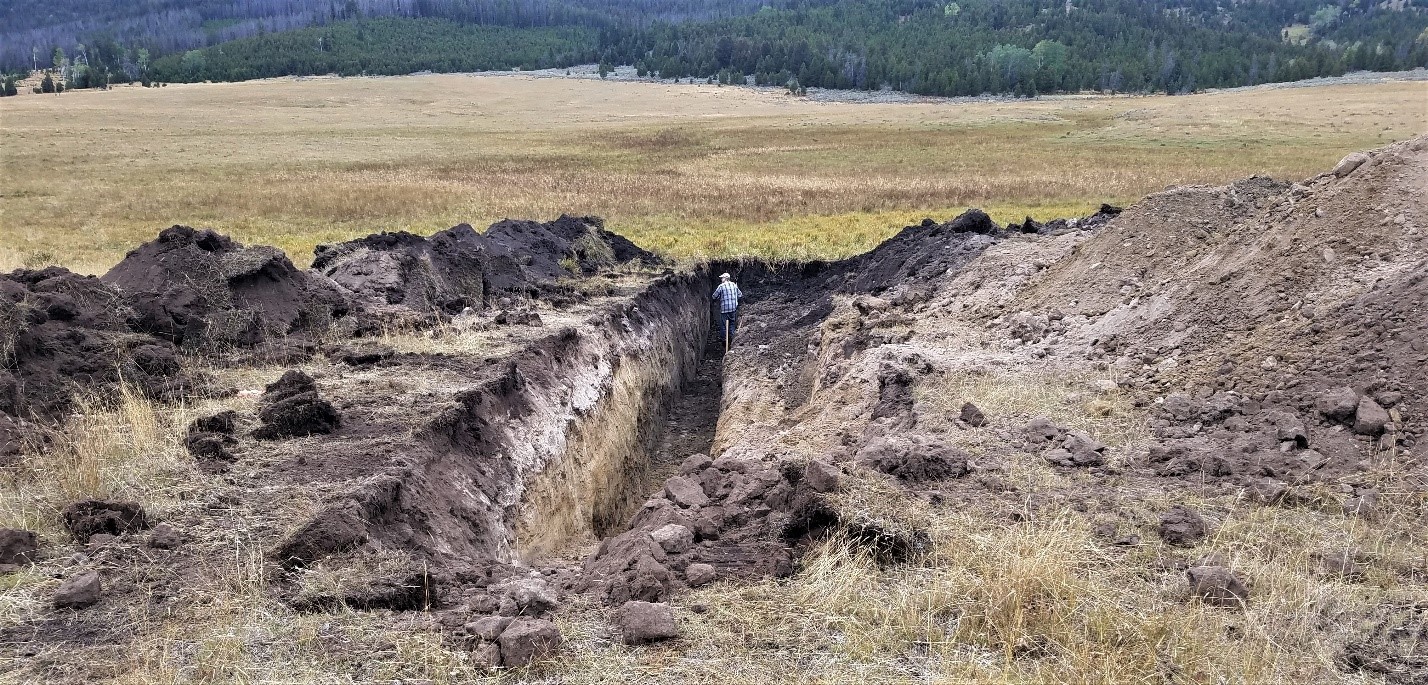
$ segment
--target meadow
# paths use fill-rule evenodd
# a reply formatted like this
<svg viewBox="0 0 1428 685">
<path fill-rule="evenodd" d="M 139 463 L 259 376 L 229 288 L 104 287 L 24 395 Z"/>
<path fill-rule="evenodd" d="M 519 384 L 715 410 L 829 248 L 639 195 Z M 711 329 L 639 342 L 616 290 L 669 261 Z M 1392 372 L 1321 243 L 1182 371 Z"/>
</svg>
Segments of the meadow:
<svg viewBox="0 0 1428 685">
<path fill-rule="evenodd" d="M 1256 89 L 1181 96 L 1067 97 L 1035 100 L 896 103 L 832 103 L 743 88 L 503 76 L 431 75 L 408 77 L 293 79 L 19 96 L 0 103 L 0 270 L 57 263 L 84 273 L 102 273 L 132 248 L 173 223 L 214 228 L 249 243 L 275 244 L 304 266 L 314 245 L 395 229 L 427 234 L 465 221 L 479 228 L 506 217 L 548 220 L 562 213 L 603 215 L 608 227 L 678 259 L 748 254 L 777 258 L 840 257 L 860 252 L 926 215 L 944 221 L 968 207 L 983 207 L 1001 222 L 1089 213 L 1102 202 L 1126 203 L 1174 184 L 1224 182 L 1255 173 L 1296 180 L 1324 170 L 1346 153 L 1427 131 L 1425 82 Z"/>
</svg>

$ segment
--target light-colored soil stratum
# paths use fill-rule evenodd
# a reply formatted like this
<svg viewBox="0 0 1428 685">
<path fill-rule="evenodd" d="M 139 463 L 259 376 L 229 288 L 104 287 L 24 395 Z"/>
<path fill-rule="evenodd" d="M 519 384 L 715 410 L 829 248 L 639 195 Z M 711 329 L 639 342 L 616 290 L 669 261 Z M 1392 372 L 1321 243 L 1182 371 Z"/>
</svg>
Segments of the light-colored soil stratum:
<svg viewBox="0 0 1428 685">
<path fill-rule="evenodd" d="M 1428 131 L 1428 83 L 1414 82 L 1245 91 L 1176 97 L 1087 97 L 1029 101 L 892 104 L 823 103 L 742 88 L 509 77 L 434 75 L 415 77 L 277 80 L 230 84 L 196 84 L 11 98 L 0 102 L 0 268 L 58 263 L 86 273 L 101 273 L 159 228 L 176 223 L 215 228 L 244 242 L 277 245 L 303 266 L 315 245 L 397 228 L 427 234 L 465 221 L 479 227 L 506 216 L 548 219 L 567 211 L 596 214 L 642 245 L 682 257 L 752 254 L 784 258 L 837 257 L 863 252 L 907 223 L 980 205 L 1002 221 L 1086 214 L 1102 202 L 1127 203 L 1172 184 L 1226 182 L 1255 173 L 1299 179 L 1331 164 L 1343 154 Z"/>
</svg>

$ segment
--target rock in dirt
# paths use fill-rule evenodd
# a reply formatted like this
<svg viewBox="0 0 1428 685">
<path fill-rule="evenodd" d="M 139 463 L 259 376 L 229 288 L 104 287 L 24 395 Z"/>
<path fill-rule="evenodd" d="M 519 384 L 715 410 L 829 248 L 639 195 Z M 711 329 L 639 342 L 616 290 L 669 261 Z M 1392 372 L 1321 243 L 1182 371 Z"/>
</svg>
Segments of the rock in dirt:
<svg viewBox="0 0 1428 685">
<path fill-rule="evenodd" d="M 1387 411 L 1371 398 L 1364 396 L 1359 400 L 1356 409 L 1353 427 L 1354 432 L 1364 435 L 1377 435 L 1382 433 L 1391 420 Z"/>
<path fill-rule="evenodd" d="M 1197 566 L 1189 568 L 1186 572 L 1191 594 L 1207 604 L 1219 607 L 1242 607 L 1248 600 L 1250 596 L 1249 590 L 1231 570 L 1222 566 Z"/>
<path fill-rule="evenodd" d="M 970 472 L 967 455 L 962 451 L 930 438 L 915 435 L 891 435 L 874 438 L 857 452 L 855 459 L 858 464 L 895 477 L 906 482 L 920 482 L 961 477 Z"/>
<path fill-rule="evenodd" d="M 815 492 L 822 493 L 834 492 L 840 487 L 841 473 L 837 467 L 820 460 L 812 460 L 806 466 L 803 475 L 803 482 L 807 483 L 808 487 Z"/>
<path fill-rule="evenodd" d="M 667 604 L 630 601 L 621 606 L 615 613 L 614 621 L 621 633 L 624 643 L 631 645 L 641 645 L 678 637 L 679 634 L 671 607 Z"/>
<path fill-rule="evenodd" d="M 661 527 L 650 533 L 651 538 L 669 554 L 678 554 L 687 551 L 694 545 L 694 534 L 687 526 L 671 523 Z"/>
<path fill-rule="evenodd" d="M 966 402 L 961 408 L 959 414 L 960 420 L 973 427 L 981 427 L 987 425 L 987 419 L 983 411 L 971 402 Z"/>
<path fill-rule="evenodd" d="M 1346 156 L 1337 163 L 1331 172 L 1335 176 L 1341 178 L 1350 174 L 1372 158 L 1364 152 L 1355 152 Z"/>
<path fill-rule="evenodd" d="M 1207 527 L 1202 517 L 1192 509 L 1182 506 L 1176 506 L 1161 515 L 1158 531 L 1162 540 L 1170 545 L 1186 547 L 1192 547 L 1205 537 L 1207 533 Z"/>
<path fill-rule="evenodd" d="M 692 563 L 685 570 L 686 582 L 692 587 L 699 587 L 707 584 L 717 579 L 717 571 L 712 565 L 703 563 Z"/>
<path fill-rule="evenodd" d="M 38 553 L 38 538 L 34 532 L 26 530 L 5 528 L 0 530 L 0 565 L 11 564 L 28 564 L 36 560 Z"/>
<path fill-rule="evenodd" d="M 79 609 L 90 606 L 98 602 L 102 593 L 102 586 L 99 574 L 95 571 L 87 571 L 65 581 L 59 586 L 53 598 L 53 603 L 56 608 L 62 609 L 66 608 Z"/>
<path fill-rule="evenodd" d="M 118 288 L 135 312 L 134 324 L 139 329 L 169 341 L 188 346 L 211 345 L 250 345 L 300 332 L 321 330 L 348 311 L 347 299 L 328 278 L 296 268 L 279 249 L 268 246 L 245 246 L 213 231 L 174 225 L 132 252 L 100 279 Z"/>
<path fill-rule="evenodd" d="M 1358 394 L 1350 387 L 1344 386 L 1325 391 L 1319 395 L 1315 403 L 1316 409 L 1327 418 L 1334 421 L 1346 422 L 1352 419 L 1359 403 Z"/>
<path fill-rule="evenodd" d="M 498 639 L 502 665 L 509 668 L 523 667 L 552 655 L 563 642 L 558 628 L 551 621 L 527 617 L 518 617 L 509 624 Z"/>
<path fill-rule="evenodd" d="M 62 515 L 65 527 L 75 539 L 81 542 L 88 542 L 93 535 L 104 534 L 117 536 L 147 528 L 148 522 L 144 509 L 136 502 L 89 499 L 72 503 L 63 510 Z"/>
<path fill-rule="evenodd" d="M 252 434 L 257 438 L 267 440 L 289 437 L 331 433 L 340 426 L 340 418 L 335 408 L 327 401 L 319 396 L 315 381 L 302 371 L 289 370 L 277 381 L 268 385 L 260 399 L 259 419 L 264 423 Z"/>
</svg>

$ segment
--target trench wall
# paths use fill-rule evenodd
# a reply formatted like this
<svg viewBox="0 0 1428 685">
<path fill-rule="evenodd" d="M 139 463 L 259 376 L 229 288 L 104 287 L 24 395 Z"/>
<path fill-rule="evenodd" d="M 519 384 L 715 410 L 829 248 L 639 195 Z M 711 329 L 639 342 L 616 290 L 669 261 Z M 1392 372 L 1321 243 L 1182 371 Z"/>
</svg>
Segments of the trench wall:
<svg viewBox="0 0 1428 685">
<path fill-rule="evenodd" d="M 702 272 L 681 282 L 651 289 L 620 312 L 597 354 L 598 381 L 577 393 L 586 399 L 563 419 L 567 425 L 563 449 L 526 482 L 516 518 L 517 556 L 527 558 L 550 551 L 573 539 L 593 535 L 599 538 L 622 529 L 650 491 L 649 464 L 667 409 L 682 388 L 696 373 L 710 322 L 707 274 Z"/>
<path fill-rule="evenodd" d="M 316 515 L 293 532 L 274 552 L 284 564 L 299 565 L 370 542 L 417 553 L 438 567 L 458 568 L 491 561 L 508 563 L 529 560 L 577 539 L 601 536 L 624 526 L 655 484 L 647 483 L 651 449 L 657 442 L 667 408 L 696 373 L 709 326 L 708 271 L 665 275 L 629 299 L 601 310 L 580 325 L 562 329 L 506 358 L 490 361 L 472 386 L 433 408 L 433 418 L 413 432 L 407 444 L 393 446 L 391 459 L 374 466 L 369 475 L 323 503 Z"/>
</svg>

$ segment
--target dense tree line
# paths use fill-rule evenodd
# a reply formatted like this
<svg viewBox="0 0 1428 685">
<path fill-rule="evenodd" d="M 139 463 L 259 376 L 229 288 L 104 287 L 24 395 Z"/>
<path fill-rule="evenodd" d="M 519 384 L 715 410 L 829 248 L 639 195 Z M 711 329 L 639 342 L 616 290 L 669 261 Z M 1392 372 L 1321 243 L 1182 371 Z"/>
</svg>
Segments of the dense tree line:
<svg viewBox="0 0 1428 685">
<path fill-rule="evenodd" d="M 394 75 L 424 70 L 457 72 L 564 66 L 592 61 L 598 53 L 598 37 L 593 30 L 579 27 L 527 28 L 492 27 L 462 24 L 447 20 L 386 18 L 350 21 L 235 41 L 207 49 L 166 56 L 154 62 L 153 77 L 165 81 L 239 80 L 286 75 L 338 74 L 343 75 L 373 74 Z"/>
<path fill-rule="evenodd" d="M 1393 7 L 1364 0 L 1284 0 L 1223 3 L 1213 0 L 795 0 L 755 7 L 756 0 L 715 3 L 708 0 L 482 0 L 146 0 L 155 11 L 189 11 L 208 17 L 211 46 L 180 50 L 167 45 L 143 45 L 103 35 L 80 47 L 89 74 L 116 80 L 232 80 L 294 74 L 379 74 L 568 66 L 575 63 L 633 64 L 641 75 L 787 86 L 796 91 L 808 87 L 876 89 L 889 88 L 932 95 L 1021 94 L 1077 91 L 1180 92 L 1340 74 L 1350 70 L 1401 70 L 1428 65 L 1428 0 L 1408 0 Z M 252 16 L 290 16 L 309 11 L 304 28 L 271 32 Z M 231 41 L 223 31 L 259 22 L 259 33 Z M 96 0 L 53 0 L 60 9 Z M 147 49 L 164 56 L 149 62 Z"/>
</svg>

